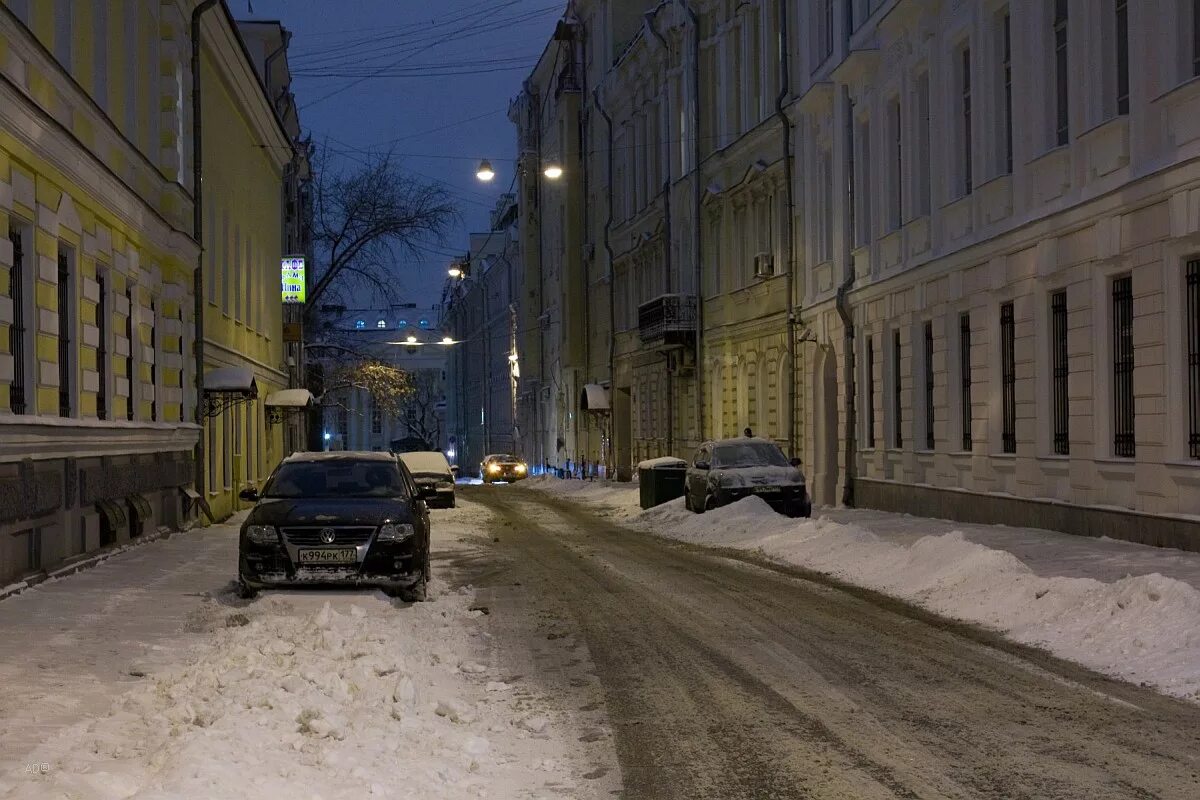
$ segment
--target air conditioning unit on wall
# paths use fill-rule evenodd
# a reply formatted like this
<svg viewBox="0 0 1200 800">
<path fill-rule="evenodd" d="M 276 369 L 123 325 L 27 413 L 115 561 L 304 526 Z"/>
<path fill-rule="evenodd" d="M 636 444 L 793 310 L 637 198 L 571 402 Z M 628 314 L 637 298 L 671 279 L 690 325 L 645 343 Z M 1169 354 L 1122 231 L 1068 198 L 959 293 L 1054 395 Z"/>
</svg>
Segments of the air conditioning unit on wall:
<svg viewBox="0 0 1200 800">
<path fill-rule="evenodd" d="M 754 255 L 753 261 L 755 278 L 768 278 L 775 276 L 774 258 L 772 253 L 762 252 Z"/>
</svg>

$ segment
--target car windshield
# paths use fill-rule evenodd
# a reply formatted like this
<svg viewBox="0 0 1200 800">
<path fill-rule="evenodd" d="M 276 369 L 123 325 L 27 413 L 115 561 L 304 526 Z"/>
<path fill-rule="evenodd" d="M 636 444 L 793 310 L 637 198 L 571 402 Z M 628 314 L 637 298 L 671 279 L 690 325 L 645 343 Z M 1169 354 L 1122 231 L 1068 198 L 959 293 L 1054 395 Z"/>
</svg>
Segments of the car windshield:
<svg viewBox="0 0 1200 800">
<path fill-rule="evenodd" d="M 519 460 L 515 456 L 508 454 L 497 454 L 491 456 L 489 460 L 497 462 L 514 462 Z"/>
<path fill-rule="evenodd" d="M 778 467 L 786 467 L 790 464 L 778 446 L 764 442 L 748 442 L 722 444 L 714 447 L 711 467 L 725 469 L 767 466 Z"/>
<path fill-rule="evenodd" d="M 398 465 L 386 461 L 370 460 L 331 460 L 327 461 L 301 461 L 282 464 L 264 492 L 264 497 L 285 498 L 392 497 L 405 495 L 403 480 Z"/>
</svg>

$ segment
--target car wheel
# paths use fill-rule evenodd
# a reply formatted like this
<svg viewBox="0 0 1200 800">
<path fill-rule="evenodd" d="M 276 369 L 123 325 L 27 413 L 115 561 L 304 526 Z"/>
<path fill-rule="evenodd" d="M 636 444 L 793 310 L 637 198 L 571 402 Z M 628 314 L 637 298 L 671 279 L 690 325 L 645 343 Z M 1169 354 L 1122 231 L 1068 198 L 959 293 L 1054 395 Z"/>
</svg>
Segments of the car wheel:
<svg viewBox="0 0 1200 800">
<path fill-rule="evenodd" d="M 704 498 L 703 511 L 711 511 L 717 507 L 716 498 L 711 494 L 706 493 Z"/>
</svg>

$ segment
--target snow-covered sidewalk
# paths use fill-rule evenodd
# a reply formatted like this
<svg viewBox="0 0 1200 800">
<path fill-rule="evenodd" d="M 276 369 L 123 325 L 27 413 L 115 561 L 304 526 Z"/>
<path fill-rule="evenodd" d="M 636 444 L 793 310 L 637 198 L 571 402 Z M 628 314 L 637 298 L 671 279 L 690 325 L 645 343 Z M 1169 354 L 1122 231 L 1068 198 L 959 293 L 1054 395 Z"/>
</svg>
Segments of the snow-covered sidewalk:
<svg viewBox="0 0 1200 800">
<path fill-rule="evenodd" d="M 993 628 L 1022 643 L 1033 644 L 1107 674 L 1155 687 L 1172 695 L 1200 701 L 1200 554 L 1036 530 L 961 524 L 872 511 L 829 509 L 817 511 L 812 520 L 792 520 L 774 513 L 762 499 L 752 498 L 699 516 L 685 510 L 681 499 L 642 512 L 636 486 L 538 478 L 528 481 L 529 488 L 578 500 L 628 525 L 655 534 L 707 546 L 749 550 L 781 562 L 808 568 L 921 605 L 940 614 Z"/>
<path fill-rule="evenodd" d="M 237 528 L 220 525 L 191 539 L 171 539 L 181 555 L 191 548 L 200 559 L 190 574 L 177 557 L 155 564 L 151 545 L 138 555 L 120 555 L 87 574 L 80 588 L 111 586 L 114 608 L 139 590 L 132 585 L 145 578 L 139 601 L 151 618 L 145 638 L 153 644 L 151 654 L 63 650 L 56 671 L 103 684 L 112 694 L 103 712 L 89 699 L 75 723 L 46 728 L 33 719 L 7 722 L 0 799 L 165 800 L 246 796 L 324 800 L 382 798 L 542 798 L 572 788 L 572 745 L 565 717 L 501 670 L 482 612 L 472 609 L 474 593 L 469 586 L 453 589 L 435 575 L 428 602 L 408 606 L 376 592 L 275 592 L 245 604 L 230 593 Z M 0 629 L 23 618 L 67 633 L 78 602 L 69 579 L 39 586 L 0 605 Z M 35 693 L 69 707 L 73 700 L 69 681 L 48 692 L 35 638 L 24 659 L 11 649 L 0 664 L 10 695 Z M 488 511 L 465 502 L 458 509 L 434 513 L 435 550 L 445 553 L 487 528 Z M 166 571 L 187 576 L 185 587 L 217 584 L 184 600 Z M 175 612 L 177 636 L 165 634 L 156 602 Z M 128 646 L 134 627 L 127 624 L 114 641 Z M 32 747 L 26 754 L 12 751 L 23 739 Z M 104 628 L 104 608 L 90 622 Z"/>
</svg>

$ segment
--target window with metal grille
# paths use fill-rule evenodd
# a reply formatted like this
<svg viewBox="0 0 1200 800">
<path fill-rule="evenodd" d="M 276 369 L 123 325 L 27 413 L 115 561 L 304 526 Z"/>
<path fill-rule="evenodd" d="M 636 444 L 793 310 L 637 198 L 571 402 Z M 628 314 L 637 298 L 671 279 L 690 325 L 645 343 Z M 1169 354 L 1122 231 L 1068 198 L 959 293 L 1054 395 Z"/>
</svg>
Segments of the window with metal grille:
<svg viewBox="0 0 1200 800">
<path fill-rule="evenodd" d="M 349 418 L 348 413 L 348 409 L 343 406 L 338 408 L 337 415 L 337 428 L 339 433 L 344 437 L 348 434 L 348 422 Z"/>
<path fill-rule="evenodd" d="M 378 405 L 372 404 L 371 413 L 371 430 L 373 434 L 382 434 L 382 412 Z"/>
<path fill-rule="evenodd" d="M 1121 457 L 1131 457 L 1135 456 L 1133 374 L 1134 370 L 1132 280 L 1129 275 L 1114 280 L 1112 286 L 1113 377 L 1113 439 L 1114 455 Z"/>
<path fill-rule="evenodd" d="M 1005 172 L 1010 175 L 1013 170 L 1013 123 L 1012 100 L 1012 61 L 1011 38 L 1011 17 L 1007 9 L 1003 16 L 1002 24 L 1003 30 L 1003 49 L 1002 74 L 1004 97 Z"/>
<path fill-rule="evenodd" d="M 1058 291 L 1051 296 L 1051 347 L 1052 363 L 1051 382 L 1052 418 L 1052 437 L 1053 453 L 1060 455 L 1069 455 L 1069 416 L 1068 383 L 1069 374 L 1067 336 L 1067 308 L 1065 291 Z"/>
<path fill-rule="evenodd" d="M 1117 113 L 1123 115 L 1129 113 L 1129 52 L 1127 0 L 1114 0 L 1116 63 L 1116 84 L 1117 95 L 1116 99 Z"/>
<path fill-rule="evenodd" d="M 152 355 L 150 366 L 150 383 L 152 391 L 151 410 L 151 421 L 157 421 L 159 405 L 158 400 L 157 362 L 159 358 L 157 347 L 157 311 L 155 302 L 152 298 L 150 305 L 150 314 L 149 345 Z"/>
<path fill-rule="evenodd" d="M 134 350 L 136 346 L 134 325 L 133 321 L 134 315 L 134 291 L 130 286 L 126 291 L 126 297 L 128 305 L 128 312 L 126 318 L 126 336 L 128 343 L 126 361 L 126 375 L 128 382 L 128 393 L 126 405 L 126 419 L 132 421 L 135 417 L 135 400 L 137 393 L 136 388 L 138 384 L 135 368 Z"/>
<path fill-rule="evenodd" d="M 57 291 L 58 313 L 58 339 L 59 417 L 70 417 L 72 412 L 72 371 L 70 325 L 70 318 L 73 307 L 70 292 L 72 277 L 70 266 L 71 253 L 60 245 L 58 256 L 58 280 Z"/>
<path fill-rule="evenodd" d="M 902 352 L 900 331 L 894 331 L 893 338 L 892 372 L 893 376 L 893 446 L 898 449 L 903 447 L 903 438 L 902 425 L 903 421 L 902 406 L 902 395 L 901 360 Z"/>
<path fill-rule="evenodd" d="M 1013 303 L 1006 303 L 1001 306 L 1000 330 L 1001 356 L 1002 432 L 1002 449 L 1004 453 L 1016 453 L 1015 376 L 1015 324 Z"/>
<path fill-rule="evenodd" d="M 865 404 L 867 436 L 867 447 L 873 449 L 876 441 L 875 398 L 875 381 L 874 377 L 875 361 L 874 344 L 873 337 L 868 337 L 866 343 L 866 400 Z"/>
<path fill-rule="evenodd" d="M 960 318 L 960 341 L 959 345 L 960 355 L 960 405 L 962 437 L 962 451 L 971 451 L 973 447 L 972 422 L 972 406 L 971 391 L 972 385 L 971 342 L 971 327 L 969 314 L 963 314 Z"/>
<path fill-rule="evenodd" d="M 1185 332 L 1187 340 L 1188 397 L 1189 423 L 1189 456 L 1194 459 L 1200 459 L 1200 260 L 1190 260 L 1186 266 L 1186 309 Z"/>
<path fill-rule="evenodd" d="M 25 414 L 27 410 L 26 354 L 25 299 L 25 268 L 22 236 L 20 232 L 12 228 L 10 223 L 10 240 L 13 246 L 13 264 L 10 270 L 10 286 L 9 293 L 13 306 L 13 320 L 9 327 L 9 346 L 13 361 L 13 374 L 10 386 L 10 411 L 15 414 Z"/>
<path fill-rule="evenodd" d="M 1055 0 L 1055 14 L 1053 22 L 1054 50 L 1056 78 L 1056 113 L 1055 136 L 1057 145 L 1065 145 L 1069 138 L 1069 108 L 1068 41 L 1067 37 L 1068 19 L 1068 0 Z"/>
<path fill-rule="evenodd" d="M 935 424 L 934 391 L 933 346 L 933 327 L 932 322 L 926 322 L 924 326 L 924 369 L 925 375 L 926 449 L 931 450 L 935 449 L 935 439 L 934 430 Z"/>
<path fill-rule="evenodd" d="M 962 151 L 961 155 L 963 175 L 964 194 L 971 194 L 973 190 L 972 155 L 972 113 L 970 47 L 964 47 L 961 52 L 961 75 Z"/>
<path fill-rule="evenodd" d="M 108 356 L 107 345 L 109 321 L 108 316 L 109 312 L 107 300 L 107 277 L 105 273 L 97 270 L 98 298 L 96 306 L 96 320 L 98 332 L 98 340 L 96 360 L 98 379 L 97 396 L 96 400 L 97 418 L 101 420 L 107 419 L 108 413 L 108 395 L 107 391 L 108 377 Z"/>
</svg>

